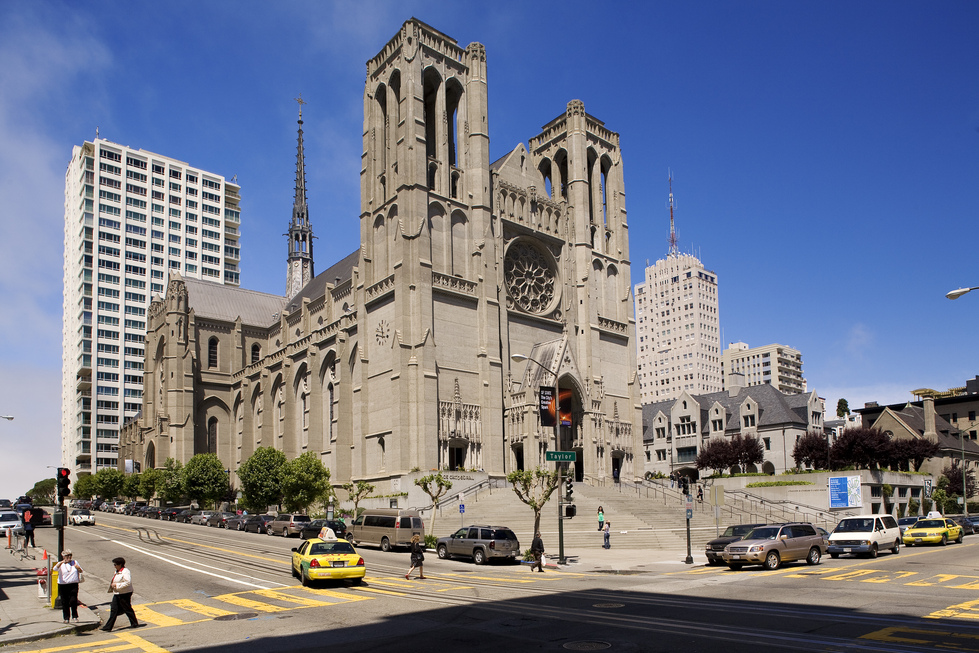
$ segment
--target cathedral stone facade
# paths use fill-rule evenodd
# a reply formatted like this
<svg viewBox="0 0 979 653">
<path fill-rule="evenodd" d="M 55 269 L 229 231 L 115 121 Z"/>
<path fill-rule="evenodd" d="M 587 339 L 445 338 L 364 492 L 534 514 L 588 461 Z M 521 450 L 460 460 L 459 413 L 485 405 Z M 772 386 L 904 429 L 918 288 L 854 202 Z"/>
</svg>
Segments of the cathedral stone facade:
<svg viewBox="0 0 979 653">
<path fill-rule="evenodd" d="M 233 472 L 260 446 L 273 446 L 291 457 L 314 451 L 331 471 L 333 481 L 367 480 L 384 491 L 404 491 L 401 480 L 417 470 L 482 470 L 492 477 L 544 465 L 547 450 L 576 451 L 575 477 L 585 481 L 642 476 L 643 450 L 623 173 L 619 137 L 574 100 L 538 134 L 497 161 L 490 163 L 486 52 L 479 42 L 462 48 L 451 38 L 412 18 L 366 67 L 359 249 L 313 278 L 301 128 L 297 161 L 296 201 L 289 233 L 287 295 L 271 295 L 174 276 L 149 310 L 142 415 L 124 431 L 119 457 L 158 467 L 171 456 L 185 463 L 196 453 L 213 452 Z M 540 386 L 556 386 L 564 399 L 558 428 L 541 425 L 538 396 Z"/>
</svg>

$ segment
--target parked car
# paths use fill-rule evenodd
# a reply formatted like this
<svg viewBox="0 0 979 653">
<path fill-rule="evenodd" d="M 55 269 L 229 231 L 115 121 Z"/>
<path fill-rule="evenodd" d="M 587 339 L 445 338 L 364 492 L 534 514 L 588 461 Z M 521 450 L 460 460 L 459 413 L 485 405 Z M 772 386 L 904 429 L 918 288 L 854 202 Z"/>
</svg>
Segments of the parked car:
<svg viewBox="0 0 979 653">
<path fill-rule="evenodd" d="M 0 499 L 0 509 L 11 509 L 13 506 L 11 500 L 7 499 Z"/>
<path fill-rule="evenodd" d="M 227 519 L 224 524 L 224 528 L 231 530 L 235 530 L 239 531 L 243 530 L 243 524 L 248 515 L 240 514 L 234 514 L 234 516 Z"/>
<path fill-rule="evenodd" d="M 742 539 L 748 533 L 755 528 L 765 524 L 739 524 L 727 527 L 723 533 L 718 537 L 706 543 L 705 552 L 708 561 L 708 565 L 719 565 L 724 563 L 722 554 L 725 547 L 732 542 Z"/>
<path fill-rule="evenodd" d="M 311 521 L 304 525 L 299 534 L 302 539 L 310 539 L 314 538 L 325 539 L 327 535 L 323 529 L 328 528 L 332 530 L 336 538 L 341 539 L 346 539 L 346 525 L 339 521 L 322 519 L 317 519 Z"/>
<path fill-rule="evenodd" d="M 502 526 L 473 525 L 461 528 L 451 535 L 437 539 L 436 550 L 439 559 L 448 559 L 454 556 L 460 556 L 471 557 L 475 564 L 481 565 L 492 559 L 502 559 L 512 561 L 516 561 L 521 553 L 518 539 L 510 528 Z"/>
<path fill-rule="evenodd" d="M 227 512 L 215 512 L 209 516 L 205 522 L 206 527 L 226 528 L 226 521 L 230 518 L 235 517 L 235 513 Z"/>
<path fill-rule="evenodd" d="M 183 509 L 173 517 L 175 522 L 184 523 L 190 523 L 191 518 L 200 511 L 193 509 Z"/>
<path fill-rule="evenodd" d="M 133 501 L 126 505 L 124 510 L 124 514 L 132 516 L 136 516 L 139 510 L 147 505 L 145 501 Z"/>
<path fill-rule="evenodd" d="M 127 514 L 126 509 L 127 511 L 127 504 L 122 502 L 116 503 L 115 512 L 118 514 Z"/>
<path fill-rule="evenodd" d="M 163 508 L 156 506 L 147 506 L 145 510 L 143 511 L 142 516 L 149 519 L 161 519 L 161 515 L 163 511 Z"/>
<path fill-rule="evenodd" d="M 905 546 L 912 546 L 919 544 L 932 543 L 946 545 L 951 541 L 961 543 L 964 538 L 962 527 L 950 519 L 942 518 L 940 519 L 920 519 L 913 526 L 906 529 L 903 538 Z"/>
<path fill-rule="evenodd" d="M 387 552 L 396 547 L 408 547 L 414 534 L 425 537 L 423 520 L 418 512 L 402 509 L 369 509 L 359 516 L 348 528 L 348 540 L 357 544 L 370 544 L 379 546 L 382 551 Z"/>
<path fill-rule="evenodd" d="M 95 525 L 95 516 L 87 509 L 73 509 L 69 516 L 69 520 L 72 525 Z"/>
<path fill-rule="evenodd" d="M 10 509 L 0 511 L 0 536 L 6 538 L 11 530 L 13 535 L 23 533 L 24 529 L 20 514 Z"/>
<path fill-rule="evenodd" d="M 276 516 L 275 519 L 267 524 L 267 533 L 269 536 L 278 534 L 284 537 L 289 537 L 293 535 L 299 535 L 303 527 L 311 520 L 309 516 L 298 514 L 284 513 Z"/>
<path fill-rule="evenodd" d="M 733 570 L 739 570 L 745 565 L 762 565 L 769 570 L 775 570 L 785 561 L 804 560 L 811 565 L 818 565 L 827 547 L 822 537 L 815 529 L 812 524 L 799 522 L 794 523 L 774 524 L 755 528 L 741 540 L 727 545 L 723 553 L 724 562 Z"/>
<path fill-rule="evenodd" d="M 904 533 L 907 528 L 911 526 L 918 521 L 919 517 L 903 517 L 898 519 L 898 523 L 902 537 L 903 538 Z"/>
<path fill-rule="evenodd" d="M 206 525 L 207 519 L 215 512 L 206 510 L 204 511 L 199 511 L 195 514 L 191 516 L 189 523 L 199 525 Z"/>
<path fill-rule="evenodd" d="M 972 521 L 968 518 L 964 516 L 952 516 L 950 518 L 963 528 L 963 535 L 972 535 L 976 533 L 975 528 Z"/>
<path fill-rule="evenodd" d="M 264 514 L 260 515 L 250 515 L 244 520 L 242 530 L 246 532 L 267 533 L 267 524 L 271 523 L 275 518 L 273 515 Z"/>
<path fill-rule="evenodd" d="M 874 559 L 881 549 L 888 549 L 895 554 L 900 552 L 902 534 L 897 521 L 892 515 L 874 515 L 870 514 L 845 518 L 841 520 L 830 536 L 828 550 L 831 557 L 835 559 L 844 554 L 866 555 Z"/>
<path fill-rule="evenodd" d="M 179 513 L 181 509 L 177 508 L 170 507 L 161 509 L 159 516 L 161 521 L 173 521 L 174 517 Z"/>
<path fill-rule="evenodd" d="M 349 580 L 356 585 L 361 583 L 366 574 L 366 566 L 364 560 L 356 551 L 352 544 L 344 540 L 324 540 L 314 538 L 304 542 L 297 548 L 292 548 L 292 572 L 295 577 L 299 578 L 304 586 L 315 580 Z"/>
</svg>

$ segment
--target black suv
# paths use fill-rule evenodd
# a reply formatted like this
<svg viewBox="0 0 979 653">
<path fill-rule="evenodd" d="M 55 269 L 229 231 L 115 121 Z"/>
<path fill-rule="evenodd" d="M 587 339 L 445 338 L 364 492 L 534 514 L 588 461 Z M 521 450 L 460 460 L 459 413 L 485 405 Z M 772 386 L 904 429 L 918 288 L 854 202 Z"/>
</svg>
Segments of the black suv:
<svg viewBox="0 0 979 653">
<path fill-rule="evenodd" d="M 707 543 L 705 553 L 708 561 L 708 565 L 720 565 L 725 563 L 722 554 L 726 545 L 741 539 L 756 527 L 766 525 L 764 524 L 739 524 L 737 525 L 729 526 L 720 536 L 712 540 Z"/>
</svg>

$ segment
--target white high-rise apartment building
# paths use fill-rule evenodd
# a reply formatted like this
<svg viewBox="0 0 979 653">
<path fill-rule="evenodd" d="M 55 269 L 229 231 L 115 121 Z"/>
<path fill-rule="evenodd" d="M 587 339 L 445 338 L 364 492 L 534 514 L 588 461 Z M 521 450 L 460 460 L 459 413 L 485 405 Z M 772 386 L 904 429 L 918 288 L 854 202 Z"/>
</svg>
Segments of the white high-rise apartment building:
<svg viewBox="0 0 979 653">
<path fill-rule="evenodd" d="M 717 275 L 708 269 L 693 255 L 678 253 L 674 248 L 668 256 L 645 268 L 645 281 L 635 286 L 638 370 L 641 401 L 645 404 L 674 399 L 684 390 L 695 395 L 721 391 L 721 365 Z"/>
<path fill-rule="evenodd" d="M 798 350 L 778 344 L 773 344 L 751 348 L 744 342 L 729 343 L 722 355 L 722 384 L 727 388 L 726 376 L 735 373 L 742 374 L 744 378 L 743 385 L 748 386 L 771 384 L 785 394 L 795 394 L 805 392 L 807 384 L 802 374 L 802 357 Z"/>
<path fill-rule="evenodd" d="M 146 312 L 153 295 L 165 293 L 169 272 L 236 286 L 239 282 L 239 186 L 220 175 L 204 171 L 177 160 L 98 138 L 75 147 L 66 174 L 62 413 L 62 464 L 78 475 L 116 466 L 120 427 L 141 410 Z"/>
</svg>

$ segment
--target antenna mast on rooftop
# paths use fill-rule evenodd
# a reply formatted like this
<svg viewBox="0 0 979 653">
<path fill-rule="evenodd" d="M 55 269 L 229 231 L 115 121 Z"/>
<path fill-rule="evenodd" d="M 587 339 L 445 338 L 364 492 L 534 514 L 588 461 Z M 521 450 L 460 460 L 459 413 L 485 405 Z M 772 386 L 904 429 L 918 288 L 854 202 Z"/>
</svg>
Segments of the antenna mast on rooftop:
<svg viewBox="0 0 979 653">
<path fill-rule="evenodd" d="M 669 251 L 669 256 L 674 258 L 679 256 L 677 239 L 674 220 L 674 209 L 675 205 L 672 190 L 672 171 L 668 171 L 669 191 L 670 225 L 670 235 L 669 242 L 670 246 Z"/>
</svg>

